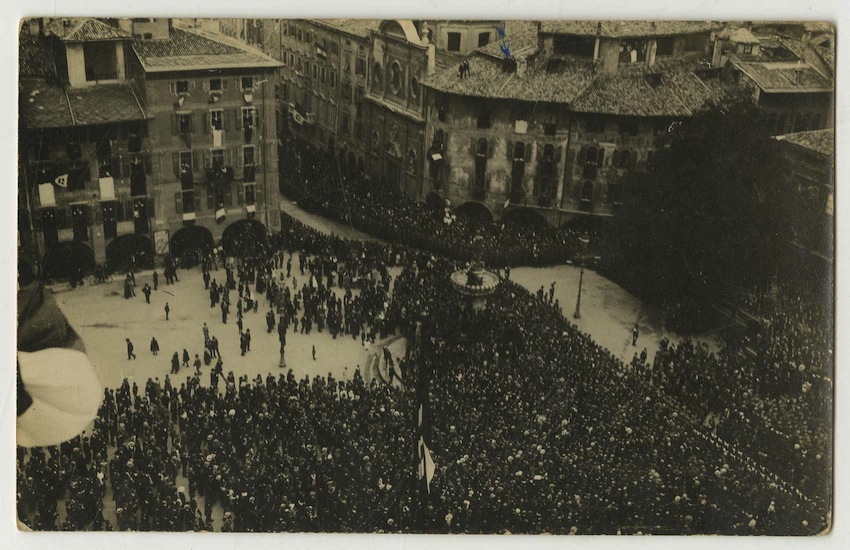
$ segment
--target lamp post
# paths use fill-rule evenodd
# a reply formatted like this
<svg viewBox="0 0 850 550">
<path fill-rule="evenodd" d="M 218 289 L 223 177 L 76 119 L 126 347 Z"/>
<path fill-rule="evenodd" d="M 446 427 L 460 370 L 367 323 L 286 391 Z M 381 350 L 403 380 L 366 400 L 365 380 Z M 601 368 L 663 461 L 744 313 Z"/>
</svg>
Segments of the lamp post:
<svg viewBox="0 0 850 550">
<path fill-rule="evenodd" d="M 583 283 L 584 263 L 586 257 L 586 253 L 590 240 L 588 235 L 584 234 L 579 240 L 582 250 L 582 254 L 577 259 L 580 265 L 580 278 L 576 304 L 576 308 L 574 314 L 575 319 L 581 319 L 581 296 Z"/>
</svg>

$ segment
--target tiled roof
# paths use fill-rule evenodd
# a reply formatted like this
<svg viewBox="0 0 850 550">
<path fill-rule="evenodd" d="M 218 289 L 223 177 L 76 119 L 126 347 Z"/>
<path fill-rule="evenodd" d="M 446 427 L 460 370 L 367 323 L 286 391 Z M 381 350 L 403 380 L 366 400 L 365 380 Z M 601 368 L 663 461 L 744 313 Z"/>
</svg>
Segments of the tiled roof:
<svg viewBox="0 0 850 550">
<path fill-rule="evenodd" d="M 145 119 L 146 115 L 130 85 L 98 85 L 90 87 L 65 90 L 59 87 L 51 85 L 42 80 L 22 80 L 20 84 L 21 104 L 21 115 L 26 128 L 49 128 L 91 125 Z"/>
<path fill-rule="evenodd" d="M 769 93 L 795 93 L 832 92 L 833 85 L 831 81 L 807 64 L 799 62 L 751 62 L 733 61 L 734 65 L 749 78 L 762 90 Z M 800 83 L 796 83 L 796 72 L 801 70 Z"/>
<path fill-rule="evenodd" d="M 223 35 L 199 29 L 187 29 L 173 27 L 169 39 L 149 40 L 134 40 L 133 47 L 146 72 L 164 72 L 182 70 L 195 70 L 229 68 L 280 67 L 281 63 L 258 50 Z"/>
<path fill-rule="evenodd" d="M 814 152 L 825 157 L 832 157 L 834 154 L 834 129 L 821 129 L 787 134 L 775 137 L 779 141 L 784 141 Z"/>
<path fill-rule="evenodd" d="M 65 42 L 77 42 L 111 40 L 124 40 L 132 38 L 130 34 L 95 18 L 55 18 L 45 25 L 45 33 L 53 35 Z"/>
<path fill-rule="evenodd" d="M 690 116 L 709 100 L 719 97 L 722 92 L 722 86 L 717 79 L 703 81 L 694 73 L 697 69 L 709 66 L 708 62 L 699 56 L 675 60 L 668 64 L 659 63 L 650 70 L 645 69 L 621 71 L 614 73 L 602 73 L 596 76 L 591 84 L 579 96 L 571 106 L 572 110 L 579 112 L 600 113 L 623 116 Z"/>
<path fill-rule="evenodd" d="M 334 29 L 353 36 L 361 38 L 368 38 L 370 31 L 377 31 L 383 19 L 314 19 L 312 22 L 321 26 L 330 27 Z"/>
<path fill-rule="evenodd" d="M 592 63 L 570 62 L 560 71 L 553 73 L 545 73 L 545 63 L 540 59 L 529 59 L 525 75 L 521 76 L 512 71 L 505 71 L 505 62 L 486 55 L 477 55 L 470 58 L 470 73 L 465 79 L 459 79 L 457 66 L 440 71 L 424 80 L 423 84 L 435 90 L 454 94 L 497 99 L 514 99 L 528 101 L 541 101 L 557 103 L 571 103 L 575 98 L 593 79 Z"/>
<path fill-rule="evenodd" d="M 620 38 L 650 36 L 663 36 L 680 35 L 710 31 L 719 28 L 719 23 L 698 21 L 588 21 L 566 20 L 547 20 L 541 22 L 540 34 L 560 34 L 609 37 L 614 38 Z"/>
<path fill-rule="evenodd" d="M 19 34 L 19 77 L 24 78 L 31 77 L 44 78 L 51 75 L 54 75 L 56 71 L 53 56 L 49 42 L 39 35 L 31 35 L 27 30 L 22 30 Z"/>
<path fill-rule="evenodd" d="M 458 53 L 448 52 L 443 50 L 435 49 L 435 66 L 437 71 L 443 71 L 452 68 L 457 69 L 460 63 L 465 58 L 466 57 Z"/>
<path fill-rule="evenodd" d="M 526 20 L 507 20 L 504 27 L 505 45 L 510 51 L 521 50 L 530 46 L 534 46 L 538 44 L 537 33 L 537 22 Z M 488 45 L 478 49 L 477 51 L 500 59 L 506 57 L 502 50 L 503 44 L 498 34 Z"/>
</svg>

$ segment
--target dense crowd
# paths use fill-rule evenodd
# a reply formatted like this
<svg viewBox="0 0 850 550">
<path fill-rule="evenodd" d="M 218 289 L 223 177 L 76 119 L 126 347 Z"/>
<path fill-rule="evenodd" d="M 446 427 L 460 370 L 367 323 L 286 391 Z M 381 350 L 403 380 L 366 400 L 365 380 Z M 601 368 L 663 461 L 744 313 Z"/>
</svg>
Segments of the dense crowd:
<svg viewBox="0 0 850 550">
<path fill-rule="evenodd" d="M 389 242 L 398 243 L 453 259 L 468 260 L 481 252 L 488 265 L 550 265 L 560 263 L 586 252 L 580 239 L 593 229 L 589 227 L 568 227 L 553 229 L 540 218 L 523 219 L 516 222 L 498 223 L 486 216 L 470 217 L 456 214 L 444 202 L 423 204 L 399 192 L 398 188 L 378 181 L 369 181 L 360 174 L 349 172 L 345 165 L 338 165 L 334 155 L 300 142 L 284 148 L 288 161 L 285 165 L 289 167 L 281 176 L 285 189 L 297 189 L 303 196 L 298 203 L 302 208 L 340 221 Z M 483 237 L 483 252 L 475 242 L 476 234 Z M 602 234 L 594 231 L 594 241 L 598 247 Z"/>
<path fill-rule="evenodd" d="M 452 290 L 447 275 L 460 264 L 399 245 L 386 246 L 327 237 L 289 220 L 269 244 L 265 256 L 240 263 L 224 285 L 243 288 L 239 299 L 252 292 L 282 306 L 281 322 L 299 331 L 304 321 L 327 324 L 332 307 L 341 314 L 340 335 L 400 333 L 413 342 L 430 388 L 424 414 L 427 438 L 438 471 L 424 495 L 413 463 L 418 405 L 414 389 L 364 381 L 359 372 L 350 381 L 324 377 L 298 380 L 283 371 L 251 380 L 221 373 L 210 386 L 196 373 L 183 380 L 149 380 L 143 389 L 130 382 L 107 392 L 93 431 L 55 448 L 18 450 L 18 512 L 21 520 L 37 529 L 116 529 L 123 530 L 615 533 L 813 533 L 824 529 L 824 508 L 805 501 L 714 440 L 685 392 L 673 398 L 638 361 L 625 365 L 564 319 L 555 306 L 505 279 L 482 310 L 472 310 Z M 286 252 L 298 252 L 305 279 L 288 301 L 273 273 L 289 270 Z M 392 266 L 404 267 L 394 281 L 387 272 Z M 357 292 L 348 293 L 351 279 L 363 282 Z"/>
</svg>

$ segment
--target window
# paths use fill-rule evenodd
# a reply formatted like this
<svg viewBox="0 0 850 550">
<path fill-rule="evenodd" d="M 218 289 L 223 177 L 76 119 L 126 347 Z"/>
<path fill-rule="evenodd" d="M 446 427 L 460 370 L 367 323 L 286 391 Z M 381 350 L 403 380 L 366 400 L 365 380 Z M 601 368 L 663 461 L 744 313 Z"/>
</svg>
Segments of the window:
<svg viewBox="0 0 850 550">
<path fill-rule="evenodd" d="M 590 37 L 563 35 L 556 35 L 554 38 L 553 49 L 555 54 L 560 55 L 566 55 L 587 58 L 593 58 L 595 47 L 595 37 Z"/>
<path fill-rule="evenodd" d="M 209 116 L 210 114 L 210 125 L 211 129 L 218 130 L 223 130 L 223 118 L 224 120 L 223 110 L 218 109 L 216 110 L 211 110 Z"/>
<path fill-rule="evenodd" d="M 556 155 L 554 146 L 548 143 L 544 148 L 543 156 L 541 160 L 540 168 L 541 176 L 541 187 L 538 191 L 541 196 L 551 197 L 555 189 L 555 175 Z"/>
<path fill-rule="evenodd" d="M 209 88 L 211 92 L 221 92 L 222 90 L 222 80 L 220 79 L 210 79 L 209 84 Z"/>
<path fill-rule="evenodd" d="M 636 119 L 627 119 L 619 121 L 619 128 L 621 136 L 634 136 L 638 135 L 639 131 L 639 121 Z"/>
<path fill-rule="evenodd" d="M 247 77 L 242 77 L 241 80 L 241 89 L 244 90 L 252 90 L 253 88 L 253 77 L 249 76 Z"/>
<path fill-rule="evenodd" d="M 242 123 L 243 129 L 253 129 L 256 121 L 256 109 L 253 107 L 242 107 Z"/>
<path fill-rule="evenodd" d="M 656 56 L 669 56 L 674 54 L 675 37 L 660 37 L 656 39 Z"/>
<path fill-rule="evenodd" d="M 488 129 L 491 127 L 490 112 L 487 106 L 482 105 L 479 109 L 477 120 L 477 128 L 482 129 Z"/>
<path fill-rule="evenodd" d="M 475 189 L 482 190 L 486 189 L 486 167 L 489 150 L 489 146 L 486 139 L 481 138 L 477 141 L 475 153 Z"/>
<path fill-rule="evenodd" d="M 84 64 L 86 80 L 89 81 L 114 80 L 118 78 L 117 71 L 117 64 L 116 49 L 115 42 L 85 42 L 83 46 Z"/>
<path fill-rule="evenodd" d="M 332 42 L 330 45 L 329 49 L 332 55 L 338 55 L 339 53 L 339 46 L 336 42 Z"/>
<path fill-rule="evenodd" d="M 244 201 L 246 205 L 251 205 L 256 204 L 256 185 L 244 185 Z"/>
<path fill-rule="evenodd" d="M 189 113 L 182 113 L 177 115 L 177 133 L 180 135 L 184 135 L 192 133 L 191 114 Z"/>
<path fill-rule="evenodd" d="M 461 33 L 457 32 L 448 32 L 447 35 L 447 50 L 451 52 L 459 52 L 461 48 Z"/>
<path fill-rule="evenodd" d="M 585 129 L 588 133 L 604 133 L 606 130 L 606 122 L 604 118 L 600 117 L 590 117 L 584 121 L 584 125 Z"/>
<path fill-rule="evenodd" d="M 351 103 L 352 98 L 352 94 L 351 87 L 349 86 L 342 86 L 341 91 L 342 100 L 347 103 Z"/>
<path fill-rule="evenodd" d="M 622 183 L 614 181 L 609 181 L 608 186 L 608 200 L 609 204 L 616 205 L 620 205 L 622 201 Z"/>
<path fill-rule="evenodd" d="M 747 54 L 751 54 L 753 49 L 753 47 L 751 44 L 747 44 L 743 46 L 743 48 L 742 53 Z"/>
<path fill-rule="evenodd" d="M 345 52 L 343 56 L 343 72 L 348 73 L 349 73 L 351 65 L 351 55 L 349 52 Z"/>
<path fill-rule="evenodd" d="M 593 182 L 589 181 L 585 181 L 582 186 L 581 193 L 581 202 L 583 207 L 588 207 L 592 204 L 593 196 Z"/>
<path fill-rule="evenodd" d="M 514 145 L 513 150 L 511 177 L 511 189 L 513 193 L 523 192 L 523 180 L 525 169 L 525 159 L 526 149 L 524 143 L 519 142 Z"/>
<path fill-rule="evenodd" d="M 619 59 L 620 63 L 636 63 L 645 61 L 647 50 L 647 39 L 623 39 L 620 44 L 620 52 Z"/>
<path fill-rule="evenodd" d="M 436 108 L 437 110 L 438 120 L 441 122 L 447 122 L 448 101 L 448 97 L 443 94 L 438 94 L 435 99 Z"/>
<path fill-rule="evenodd" d="M 243 146 L 242 151 L 243 170 L 244 169 L 243 175 L 244 181 L 249 182 L 255 181 L 256 163 L 255 150 L 255 146 Z"/>
<path fill-rule="evenodd" d="M 180 95 L 189 94 L 189 82 L 185 80 L 181 80 L 176 82 L 175 89 L 177 94 Z"/>
<path fill-rule="evenodd" d="M 687 52 L 692 52 L 703 51 L 708 43 L 709 39 L 709 34 L 694 34 L 685 36 L 682 46 L 682 49 Z"/>
<path fill-rule="evenodd" d="M 413 77 L 410 84 L 410 97 L 414 100 L 418 99 L 419 93 L 419 82 L 417 78 Z"/>
<path fill-rule="evenodd" d="M 390 80 L 389 82 L 391 91 L 397 95 L 402 95 L 402 70 L 400 65 L 398 62 L 394 62 L 390 68 Z"/>
<path fill-rule="evenodd" d="M 556 135 L 557 129 L 557 124 L 554 122 L 548 122 L 544 124 L 544 134 L 549 136 L 553 136 Z"/>
<path fill-rule="evenodd" d="M 483 32 L 478 34 L 478 48 L 483 47 L 488 45 L 490 41 L 490 33 L 488 32 Z"/>
<path fill-rule="evenodd" d="M 365 76 L 366 70 L 366 60 L 362 57 L 358 57 L 355 68 L 355 74 L 359 76 Z"/>
<path fill-rule="evenodd" d="M 376 62 L 373 67 L 373 72 L 372 77 L 373 83 L 375 88 L 380 88 L 382 81 L 382 68 L 381 64 Z"/>
</svg>

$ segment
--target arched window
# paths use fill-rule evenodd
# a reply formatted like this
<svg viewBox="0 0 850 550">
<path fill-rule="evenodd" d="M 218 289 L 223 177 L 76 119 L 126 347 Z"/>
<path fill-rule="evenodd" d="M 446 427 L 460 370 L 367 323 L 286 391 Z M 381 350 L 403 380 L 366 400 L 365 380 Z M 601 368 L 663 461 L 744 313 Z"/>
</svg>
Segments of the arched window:
<svg viewBox="0 0 850 550">
<path fill-rule="evenodd" d="M 598 154 L 596 147 L 589 147 L 586 152 L 584 164 L 586 165 L 593 164 L 597 164 L 597 160 Z"/>
<path fill-rule="evenodd" d="M 392 93 L 400 96 L 403 95 L 403 81 L 402 76 L 403 72 L 401 66 L 398 62 L 393 62 L 390 68 L 390 76 L 389 83 Z"/>
</svg>

